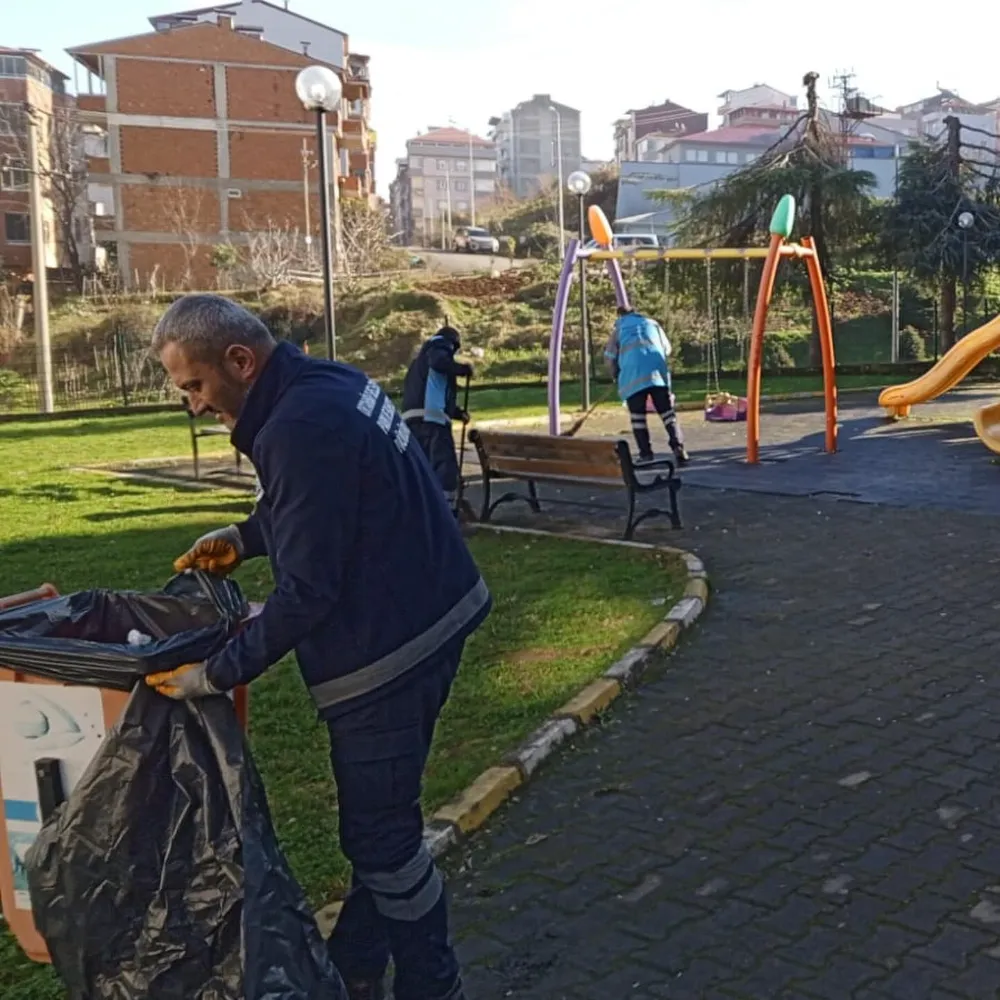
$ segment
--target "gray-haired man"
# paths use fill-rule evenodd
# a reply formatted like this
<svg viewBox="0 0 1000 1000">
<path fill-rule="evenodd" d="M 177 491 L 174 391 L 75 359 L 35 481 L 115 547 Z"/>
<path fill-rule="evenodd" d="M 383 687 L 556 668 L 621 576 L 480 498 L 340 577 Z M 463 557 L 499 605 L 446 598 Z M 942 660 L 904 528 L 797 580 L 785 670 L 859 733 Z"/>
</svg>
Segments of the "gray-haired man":
<svg viewBox="0 0 1000 1000">
<path fill-rule="evenodd" d="M 146 680 L 169 698 L 198 697 L 248 683 L 294 648 L 304 680 L 329 731 L 338 798 L 341 847 L 354 868 L 352 889 L 329 943 L 352 1000 L 378 1000 L 390 955 L 395 962 L 395 1000 L 463 1000 L 458 964 L 450 943 L 442 878 L 422 840 L 421 781 L 436 722 L 458 668 L 465 639 L 488 615 L 491 598 L 429 468 L 392 403 L 375 382 L 350 366 L 309 358 L 287 343 L 276 344 L 259 319 L 219 295 L 192 295 L 174 302 L 157 326 L 152 343 L 177 387 L 187 394 L 195 413 L 215 412 L 232 430 L 233 445 L 252 458 L 262 488 L 256 509 L 247 521 L 200 538 L 176 565 L 229 572 L 247 558 L 268 555 L 276 585 L 261 614 L 212 659 Z"/>
</svg>

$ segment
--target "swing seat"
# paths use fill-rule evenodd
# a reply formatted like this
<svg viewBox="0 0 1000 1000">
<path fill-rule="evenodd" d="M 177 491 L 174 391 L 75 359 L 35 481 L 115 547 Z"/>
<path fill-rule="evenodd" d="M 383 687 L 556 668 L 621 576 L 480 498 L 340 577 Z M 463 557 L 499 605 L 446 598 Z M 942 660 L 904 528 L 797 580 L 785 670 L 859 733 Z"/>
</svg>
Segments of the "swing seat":
<svg viewBox="0 0 1000 1000">
<path fill-rule="evenodd" d="M 737 397 L 727 392 L 706 394 L 704 413 L 704 420 L 711 422 L 744 422 L 747 418 L 747 399 L 743 397 Z"/>
</svg>

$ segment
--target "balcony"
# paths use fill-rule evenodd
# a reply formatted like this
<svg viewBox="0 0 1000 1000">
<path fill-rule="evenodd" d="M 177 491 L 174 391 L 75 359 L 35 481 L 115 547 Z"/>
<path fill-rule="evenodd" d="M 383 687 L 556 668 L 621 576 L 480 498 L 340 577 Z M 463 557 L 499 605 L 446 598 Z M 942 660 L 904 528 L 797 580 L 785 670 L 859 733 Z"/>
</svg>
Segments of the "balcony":
<svg viewBox="0 0 1000 1000">
<path fill-rule="evenodd" d="M 364 99 L 370 96 L 370 76 L 367 56 L 348 55 L 343 77 L 344 95 L 348 100 Z"/>
<path fill-rule="evenodd" d="M 80 111 L 101 115 L 106 114 L 106 95 L 94 93 L 82 93 L 77 96 L 77 106 Z"/>
<path fill-rule="evenodd" d="M 365 121 L 360 118 L 345 118 L 342 123 L 342 145 L 350 151 L 368 152 L 368 130 Z"/>
</svg>

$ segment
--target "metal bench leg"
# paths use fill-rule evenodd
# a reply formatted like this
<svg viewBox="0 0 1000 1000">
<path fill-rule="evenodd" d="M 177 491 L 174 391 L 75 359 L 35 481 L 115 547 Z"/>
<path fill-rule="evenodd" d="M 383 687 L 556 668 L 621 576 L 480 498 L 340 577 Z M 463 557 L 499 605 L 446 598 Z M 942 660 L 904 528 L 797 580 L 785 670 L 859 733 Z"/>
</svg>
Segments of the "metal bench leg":
<svg viewBox="0 0 1000 1000">
<path fill-rule="evenodd" d="M 623 535 L 623 540 L 628 541 L 632 540 L 636 524 L 635 519 L 636 493 L 634 489 L 630 486 L 628 490 L 628 505 L 626 526 Z"/>
<path fill-rule="evenodd" d="M 529 497 L 528 501 L 533 512 L 536 513 L 540 513 L 541 509 L 537 493 L 536 482 L 528 480 Z"/>
<path fill-rule="evenodd" d="M 490 499 L 491 501 L 491 478 L 488 465 L 485 461 L 481 461 L 482 475 L 482 486 L 483 496 L 481 510 L 479 518 L 480 522 L 485 523 L 489 521 L 492 513 Z"/>
<path fill-rule="evenodd" d="M 193 456 L 194 476 L 196 480 L 200 480 L 200 465 L 198 441 L 197 434 L 192 429 L 192 442 Z"/>
<path fill-rule="evenodd" d="M 680 529 L 682 526 L 678 503 L 677 494 L 681 484 L 672 479 L 668 485 L 670 509 L 669 514 L 671 524 L 674 529 Z"/>
</svg>

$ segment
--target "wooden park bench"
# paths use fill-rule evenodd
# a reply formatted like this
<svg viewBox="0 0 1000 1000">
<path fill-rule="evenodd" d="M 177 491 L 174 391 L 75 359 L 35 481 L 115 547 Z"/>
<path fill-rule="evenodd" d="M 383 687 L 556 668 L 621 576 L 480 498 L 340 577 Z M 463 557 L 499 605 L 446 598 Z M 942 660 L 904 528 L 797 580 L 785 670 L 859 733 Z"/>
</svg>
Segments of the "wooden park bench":
<svg viewBox="0 0 1000 1000">
<path fill-rule="evenodd" d="M 470 438 L 477 450 L 483 478 L 483 497 L 480 520 L 486 523 L 500 504 L 513 500 L 525 500 L 536 513 L 541 510 L 536 484 L 545 482 L 558 485 L 625 489 L 627 496 L 627 519 L 623 537 L 628 541 L 642 521 L 655 516 L 667 515 L 675 529 L 682 526 L 676 497 L 682 481 L 675 474 L 674 461 L 664 458 L 635 467 L 627 441 L 621 440 L 534 435 L 476 429 L 471 432 Z M 649 508 L 636 517 L 636 500 L 641 495 L 666 489 L 669 497 L 669 509 Z M 491 484 L 494 479 L 515 479 L 527 482 L 527 496 L 522 492 L 508 493 L 491 502 Z"/>
<path fill-rule="evenodd" d="M 183 405 L 189 419 L 189 426 L 192 444 L 194 478 L 200 481 L 199 438 L 224 435 L 228 438 L 231 434 L 228 428 L 215 422 L 202 424 L 192 410 L 186 397 L 183 400 Z M 234 449 L 235 455 L 235 470 L 237 475 L 241 475 L 242 463 L 242 457 L 238 449 Z"/>
</svg>

